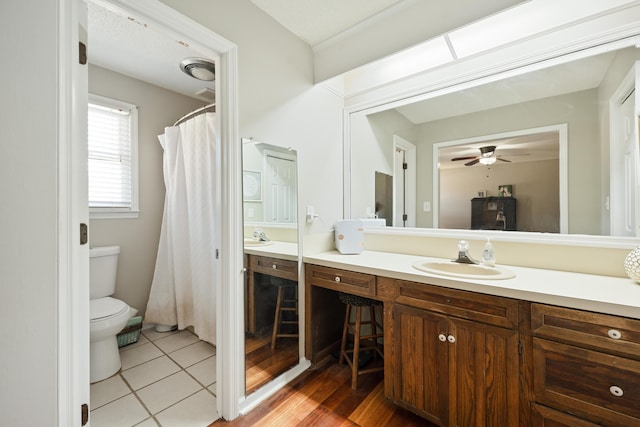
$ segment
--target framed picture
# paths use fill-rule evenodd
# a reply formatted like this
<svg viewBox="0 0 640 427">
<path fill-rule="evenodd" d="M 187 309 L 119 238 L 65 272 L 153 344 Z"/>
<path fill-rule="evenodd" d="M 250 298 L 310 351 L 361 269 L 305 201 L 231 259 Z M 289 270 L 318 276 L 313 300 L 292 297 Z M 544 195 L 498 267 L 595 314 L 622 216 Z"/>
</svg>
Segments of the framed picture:
<svg viewBox="0 0 640 427">
<path fill-rule="evenodd" d="M 513 195 L 513 190 L 512 185 L 500 185 L 498 188 L 498 196 L 501 197 L 512 197 Z"/>
<path fill-rule="evenodd" d="M 487 196 L 487 191 L 485 190 L 481 190 L 477 191 L 477 197 L 480 198 L 486 198 Z"/>
<path fill-rule="evenodd" d="M 246 201 L 257 202 L 262 200 L 262 185 L 261 172 L 253 171 L 243 171 L 243 200 Z"/>
</svg>

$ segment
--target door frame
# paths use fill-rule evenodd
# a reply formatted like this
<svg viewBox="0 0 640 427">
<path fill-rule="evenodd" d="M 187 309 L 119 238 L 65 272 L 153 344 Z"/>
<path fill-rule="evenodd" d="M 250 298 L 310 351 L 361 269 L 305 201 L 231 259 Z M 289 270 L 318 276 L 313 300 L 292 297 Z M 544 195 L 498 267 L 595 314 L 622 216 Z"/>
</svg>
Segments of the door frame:
<svg viewBox="0 0 640 427">
<path fill-rule="evenodd" d="M 416 145 L 409 141 L 395 134 L 393 136 L 394 163 L 393 178 L 393 188 L 394 192 L 393 203 L 393 226 L 400 227 L 416 227 L 417 214 L 416 197 L 417 188 L 416 175 L 417 160 Z M 398 205 L 401 198 L 399 189 L 403 189 L 402 193 L 406 210 L 409 215 L 406 225 L 403 223 L 401 210 Z M 399 166 L 396 157 L 398 152 L 404 152 L 404 161 L 407 165 L 407 169 L 403 170 L 402 166 Z M 404 179 L 400 179 L 401 175 Z"/>
<path fill-rule="evenodd" d="M 201 45 L 219 55 L 216 84 L 219 130 L 216 136 L 220 152 L 219 166 L 221 181 L 221 209 L 220 258 L 221 282 L 230 285 L 220 286 L 216 300 L 217 324 L 217 408 L 219 415 L 229 420 L 239 416 L 239 402 L 244 396 L 244 365 L 236 356 L 244 352 L 243 329 L 243 263 L 241 238 L 242 232 L 242 213 L 241 146 L 238 132 L 238 50 L 236 45 L 207 28 L 157 0 L 91 0 L 124 11 L 184 39 Z M 85 169 L 79 162 L 72 161 L 79 144 L 86 143 L 86 136 L 81 136 L 82 127 L 74 119 L 74 113 L 87 108 L 78 104 L 73 94 L 83 89 L 74 68 L 77 63 L 78 27 L 82 22 L 78 12 L 86 0 L 59 0 L 59 81 L 60 92 L 58 109 L 59 143 L 58 175 L 60 186 L 58 197 L 59 208 L 58 253 L 58 313 L 58 425 L 79 425 L 80 405 L 89 403 L 89 371 L 82 366 L 88 366 L 89 329 L 73 326 L 88 320 L 88 314 L 82 305 L 74 304 L 82 295 L 81 290 L 87 283 L 79 274 L 88 263 L 88 251 L 78 251 L 78 219 L 87 208 L 81 205 L 77 188 L 82 186 L 82 174 Z"/>
</svg>

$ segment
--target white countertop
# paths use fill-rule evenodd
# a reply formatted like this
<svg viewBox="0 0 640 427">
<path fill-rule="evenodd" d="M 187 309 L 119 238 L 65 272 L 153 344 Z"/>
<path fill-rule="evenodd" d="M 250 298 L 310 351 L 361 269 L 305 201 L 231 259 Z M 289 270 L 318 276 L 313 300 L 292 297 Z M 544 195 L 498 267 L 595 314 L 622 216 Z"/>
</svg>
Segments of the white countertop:
<svg viewBox="0 0 640 427">
<path fill-rule="evenodd" d="M 336 250 L 303 257 L 303 262 L 329 267 L 342 269 L 399 279 L 482 293 L 562 306 L 640 319 L 640 285 L 630 279 L 505 265 L 496 264 L 512 271 L 516 274 L 515 278 L 502 280 L 492 280 L 462 279 L 423 272 L 412 267 L 413 263 L 420 261 L 448 261 L 444 259 L 365 250 L 359 255 L 343 255 Z"/>
<path fill-rule="evenodd" d="M 298 260 L 298 247 L 297 243 L 273 241 L 267 242 L 269 244 L 261 245 L 244 245 L 244 253 L 253 255 L 269 257 L 287 260 L 296 261 Z"/>
</svg>

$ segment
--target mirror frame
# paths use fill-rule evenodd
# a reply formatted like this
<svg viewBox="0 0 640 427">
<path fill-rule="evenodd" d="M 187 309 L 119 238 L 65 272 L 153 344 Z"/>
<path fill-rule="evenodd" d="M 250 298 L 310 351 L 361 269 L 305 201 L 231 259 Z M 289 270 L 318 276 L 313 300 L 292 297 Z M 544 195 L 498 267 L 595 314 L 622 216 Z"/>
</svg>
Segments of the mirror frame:
<svg viewBox="0 0 640 427">
<path fill-rule="evenodd" d="M 436 69 L 426 71 L 411 78 L 378 86 L 364 94 L 360 93 L 346 99 L 344 117 L 344 168 L 343 172 L 344 192 L 344 218 L 351 218 L 351 115 L 362 114 L 367 115 L 388 110 L 411 103 L 466 89 L 512 76 L 610 51 L 638 45 L 640 38 L 640 22 L 629 23 L 624 21 L 618 27 L 610 28 L 606 36 L 589 34 L 589 28 L 580 27 L 581 34 L 563 37 L 553 48 L 543 45 L 549 37 L 563 30 L 521 41 L 485 52 L 469 59 L 462 59 Z M 611 236 L 525 232 L 500 233 L 500 238 L 504 240 L 531 243 L 542 243 L 620 248 L 635 248 L 640 242 L 640 238 Z M 495 233 L 479 230 L 446 230 L 430 228 L 386 228 L 367 229 L 367 233 L 423 235 L 457 238 L 473 235 L 481 238 Z"/>
</svg>

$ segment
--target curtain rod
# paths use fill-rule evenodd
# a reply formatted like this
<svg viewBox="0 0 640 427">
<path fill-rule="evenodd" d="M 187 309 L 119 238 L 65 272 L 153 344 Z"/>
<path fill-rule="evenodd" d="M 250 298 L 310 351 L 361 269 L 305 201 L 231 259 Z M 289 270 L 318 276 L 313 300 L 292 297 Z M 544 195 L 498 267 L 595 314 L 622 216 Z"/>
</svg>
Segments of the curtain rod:
<svg viewBox="0 0 640 427">
<path fill-rule="evenodd" d="M 210 104 L 195 110 L 187 114 L 175 122 L 173 126 L 176 126 L 182 123 L 191 118 L 203 113 L 211 111 L 215 112 L 215 108 L 216 104 L 212 103 L 213 104 Z"/>
</svg>

